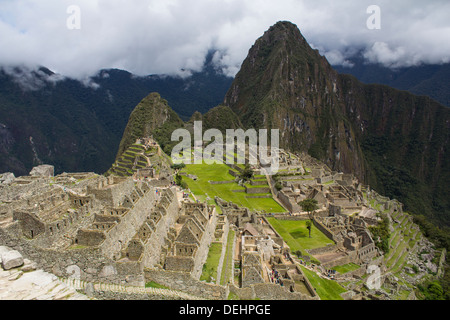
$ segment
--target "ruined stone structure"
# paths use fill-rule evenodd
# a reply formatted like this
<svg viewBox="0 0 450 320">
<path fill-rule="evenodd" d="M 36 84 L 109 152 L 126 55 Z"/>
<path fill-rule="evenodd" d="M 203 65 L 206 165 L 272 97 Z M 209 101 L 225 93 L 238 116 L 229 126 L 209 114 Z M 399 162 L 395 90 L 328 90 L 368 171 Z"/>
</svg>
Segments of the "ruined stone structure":
<svg viewBox="0 0 450 320">
<path fill-rule="evenodd" d="M 206 259 L 209 246 L 214 239 L 217 223 L 217 216 L 214 206 L 209 206 L 203 203 L 194 203 L 184 202 L 182 208 L 180 216 L 178 220 L 178 228 L 174 229 L 173 238 L 166 257 L 164 267 L 165 270 L 186 272 L 191 273 L 193 277 L 198 279 L 201 274 L 202 267 Z"/>
<path fill-rule="evenodd" d="M 332 216 L 324 217 L 317 216 L 313 218 L 314 225 L 322 232 L 335 242 L 337 245 L 311 250 L 308 252 L 313 255 L 321 261 L 324 268 L 331 268 L 337 265 L 343 265 L 349 263 L 363 264 L 370 262 L 373 258 L 381 255 L 376 247 L 370 234 L 367 230 L 365 222 L 361 219 L 357 218 L 353 218 L 343 215 L 336 215 Z"/>
<path fill-rule="evenodd" d="M 363 209 L 363 201 L 362 186 L 353 175 L 336 172 L 331 171 L 329 168 L 306 155 L 302 154 L 298 159 L 297 162 L 302 164 L 301 169 L 306 167 L 309 169 L 302 171 L 280 169 L 277 176 L 278 181 L 282 184 L 282 188 L 277 194 L 277 198 L 287 210 L 292 213 L 298 213 L 302 212 L 302 208 L 297 204 L 304 199 L 316 199 L 320 208 L 329 209 L 330 206 L 339 207 L 342 213 L 352 214 Z"/>
<path fill-rule="evenodd" d="M 31 257 L 44 268 L 62 277 L 74 276 L 87 281 L 98 280 L 115 283 L 143 284 L 143 268 L 161 265 L 168 248 L 171 231 L 179 215 L 179 205 L 175 188 L 158 189 L 145 181 L 135 181 L 131 178 L 111 176 L 105 177 L 90 173 L 78 174 L 64 174 L 54 177 L 20 177 L 18 183 L 8 188 L 6 192 L 1 194 L 2 202 L 7 202 L 9 210 L 3 210 L 0 227 L 0 242 L 13 247 L 21 248 L 24 255 Z"/>
<path fill-rule="evenodd" d="M 307 155 L 295 155 L 279 149 L 280 170 L 276 180 L 283 185 L 276 198 L 290 212 L 274 215 L 256 213 L 215 196 L 216 206 L 189 200 L 171 183 L 171 175 L 168 171 L 161 177 L 150 167 L 138 169 L 133 176 L 108 175 L 103 176 L 92 173 L 64 173 L 53 177 L 52 166 L 38 167 L 31 175 L 17 178 L 9 174 L 0 175 L 0 245 L 19 251 L 38 267 L 71 283 L 75 281 L 83 283 L 87 291 L 97 283 L 113 286 L 135 286 L 135 295 L 148 282 L 153 281 L 184 293 L 190 298 L 227 299 L 230 292 L 243 299 L 320 299 L 302 269 L 308 261 L 308 267 L 326 277 L 330 268 L 356 263 L 360 268 L 346 275 L 336 275 L 343 280 L 353 275 L 357 277 L 363 275 L 370 265 L 380 265 L 385 273 L 383 253 L 377 249 L 368 227 L 377 225 L 380 220 L 380 213 L 387 214 L 391 224 L 409 226 L 415 237 L 419 230 L 402 211 L 401 203 L 380 196 L 361 184 L 351 175 L 333 172 Z M 314 226 L 335 243 L 309 250 L 298 258 L 291 255 L 289 247 L 269 222 L 265 215 L 280 219 L 297 220 L 312 219 Z M 221 251 L 216 279 L 211 282 L 199 281 L 212 244 Z M 297 203 L 308 198 L 317 200 L 320 209 L 311 215 L 304 213 Z M 260 192 L 267 189 L 266 181 L 251 180 L 252 190 Z M 155 146 L 153 140 L 140 140 L 135 144 L 152 151 Z M 127 297 L 126 293 L 103 293 L 100 289 L 95 296 Z M 341 296 L 348 299 L 362 296 L 351 292 Z M 265 173 L 264 168 L 255 167 L 260 175 Z M 240 166 L 232 166 L 234 172 L 242 170 Z M 276 183 L 272 179 L 269 190 Z M 399 255 L 391 266 L 401 259 Z M 320 266 L 314 265 L 319 260 Z"/>
</svg>

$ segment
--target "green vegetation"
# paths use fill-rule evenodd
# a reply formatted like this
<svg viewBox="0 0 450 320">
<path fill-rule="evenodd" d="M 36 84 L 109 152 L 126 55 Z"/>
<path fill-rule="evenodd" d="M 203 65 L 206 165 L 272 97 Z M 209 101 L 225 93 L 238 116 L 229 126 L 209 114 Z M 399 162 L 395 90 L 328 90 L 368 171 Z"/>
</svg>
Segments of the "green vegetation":
<svg viewBox="0 0 450 320">
<path fill-rule="evenodd" d="M 184 123 L 178 116 L 169 106 L 167 100 L 163 99 L 159 94 L 154 92 L 145 97 L 135 108 L 131 114 L 119 146 L 117 157 L 120 157 L 126 149 L 134 143 L 136 139 L 153 136 L 166 154 L 170 154 L 172 149 L 179 141 L 171 141 L 172 132 L 177 129 L 184 127 Z"/>
<path fill-rule="evenodd" d="M 352 263 L 349 263 L 349 264 L 338 266 L 333 267 L 332 270 L 335 270 L 341 274 L 344 274 L 348 272 L 354 271 L 360 268 L 360 266 L 356 264 Z"/>
<path fill-rule="evenodd" d="M 311 218 L 311 212 L 313 212 L 318 209 L 318 201 L 315 199 L 306 199 L 298 203 L 301 206 L 303 210 L 308 212 L 308 213 Z"/>
<path fill-rule="evenodd" d="M 389 225 L 389 221 L 388 217 L 384 214 L 381 214 L 382 217 L 382 221 L 377 224 L 379 225 L 369 227 L 370 232 L 372 233 L 375 244 L 378 248 L 382 250 L 385 254 L 389 253 L 389 240 L 390 236 Z"/>
<path fill-rule="evenodd" d="M 183 163 L 179 163 L 171 165 L 171 168 L 175 170 L 179 170 L 185 168 L 186 165 Z"/>
<path fill-rule="evenodd" d="M 145 285 L 145 288 L 156 288 L 165 289 L 169 289 L 169 288 L 163 285 L 157 283 L 153 281 L 149 282 L 148 281 Z"/>
<path fill-rule="evenodd" d="M 220 105 L 216 107 L 209 110 L 209 111 L 202 115 L 201 119 L 197 119 L 203 121 L 202 125 L 203 127 L 203 132 L 211 128 L 217 129 L 225 134 L 227 129 L 237 129 L 244 128 L 240 121 L 238 116 L 227 106 Z"/>
<path fill-rule="evenodd" d="M 309 238 L 311 238 L 311 232 L 312 224 L 311 220 L 307 220 L 309 221 L 306 221 L 306 228 L 308 229 L 309 233 Z"/>
<path fill-rule="evenodd" d="M 268 198 L 247 198 L 248 194 L 245 193 L 245 188 L 240 186 L 234 182 L 235 178 L 231 175 L 229 173 L 230 168 L 224 164 L 212 164 L 208 165 L 204 164 L 188 164 L 181 172 L 197 176 L 197 181 L 185 176 L 183 179 L 187 184 L 190 190 L 195 194 L 196 198 L 205 201 L 207 196 L 212 199 L 217 196 L 227 201 L 231 201 L 241 206 L 246 207 L 254 211 L 261 211 L 277 213 L 286 212 L 272 197 Z M 231 183 L 221 184 L 212 184 L 208 181 L 228 181 Z M 253 196 L 262 194 L 252 194 Z M 268 195 L 271 193 L 263 194 L 264 195 Z"/>
<path fill-rule="evenodd" d="M 423 284 L 419 284 L 418 287 L 422 295 L 424 300 L 447 300 L 449 299 L 448 294 L 449 293 L 445 294 L 443 289 L 442 286 L 439 281 L 427 281 L 427 282 Z"/>
<path fill-rule="evenodd" d="M 250 165 L 246 164 L 242 171 L 240 175 L 240 179 L 244 180 L 245 181 L 249 181 L 253 178 L 254 174 L 253 170 L 251 169 Z"/>
<path fill-rule="evenodd" d="M 379 193 L 391 198 L 397 199 L 404 204 L 404 209 L 419 217 L 418 220 L 423 221 L 419 216 L 424 216 L 426 221 L 447 229 L 450 224 L 450 215 L 449 210 L 450 206 L 448 194 L 448 182 L 450 169 L 446 161 L 447 167 L 441 168 L 442 172 L 439 176 L 432 177 L 430 172 L 426 178 L 417 174 L 417 172 L 411 169 L 419 166 L 430 169 L 428 165 L 421 163 L 425 160 L 431 163 L 438 163 L 439 145 L 443 132 L 436 129 L 430 145 L 427 149 L 431 154 L 422 155 L 424 142 L 419 140 L 420 131 L 419 126 L 411 126 L 413 131 L 408 139 L 398 137 L 394 138 L 370 135 L 362 142 L 362 147 L 372 171 L 368 183 Z M 409 155 L 403 159 L 396 160 L 400 152 Z"/>
<path fill-rule="evenodd" d="M 240 296 L 238 296 L 232 292 L 230 290 L 230 292 L 227 298 L 229 300 L 240 300 L 239 297 Z"/>
<path fill-rule="evenodd" d="M 428 218 L 423 215 L 413 215 L 414 221 L 420 228 L 423 234 L 428 238 L 439 248 L 446 248 L 450 252 L 450 228 L 445 226 L 439 227 L 430 222 Z"/>
<path fill-rule="evenodd" d="M 272 217 L 267 217 L 268 221 L 280 235 L 290 248 L 292 253 L 300 250 L 303 255 L 308 255 L 305 249 L 311 249 L 323 247 L 330 244 L 334 244 L 334 242 L 327 237 L 318 229 L 312 224 L 311 228 L 312 230 L 312 238 L 308 237 L 307 220 L 279 220 Z M 312 256 L 310 257 L 318 263 Z"/>
<path fill-rule="evenodd" d="M 233 260 L 232 251 L 235 235 L 235 231 L 231 229 L 230 229 L 228 234 L 227 241 L 227 245 L 222 269 L 220 285 L 226 285 L 231 278 L 232 272 L 232 264 Z"/>
<path fill-rule="evenodd" d="M 335 281 L 322 278 L 312 271 L 308 269 L 301 265 L 300 266 L 303 272 L 310 282 L 313 287 L 316 291 L 316 292 L 322 300 L 343 300 L 343 298 L 339 295 L 347 291 Z"/>
<path fill-rule="evenodd" d="M 208 254 L 208 256 L 206 262 L 203 266 L 202 274 L 200 278 L 200 280 L 204 280 L 208 282 L 216 281 L 217 277 L 217 270 L 219 263 L 220 258 L 222 249 L 222 243 L 213 242 L 210 247 Z"/>
<path fill-rule="evenodd" d="M 283 186 L 282 186 L 281 182 L 278 181 L 274 184 L 276 185 L 274 186 L 277 191 L 278 191 L 282 190 Z"/>
<path fill-rule="evenodd" d="M 184 181 L 183 180 L 183 176 L 182 176 L 177 173 L 175 176 L 175 183 L 183 189 L 187 189 L 188 187 L 187 183 Z"/>
</svg>

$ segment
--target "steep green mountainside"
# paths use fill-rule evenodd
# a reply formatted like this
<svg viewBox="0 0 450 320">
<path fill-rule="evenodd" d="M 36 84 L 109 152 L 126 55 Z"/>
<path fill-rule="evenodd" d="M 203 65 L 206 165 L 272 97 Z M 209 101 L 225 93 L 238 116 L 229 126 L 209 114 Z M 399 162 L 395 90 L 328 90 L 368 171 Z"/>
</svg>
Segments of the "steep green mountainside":
<svg viewBox="0 0 450 320">
<path fill-rule="evenodd" d="M 62 79 L 46 68 L 33 71 L 23 68 L 0 68 L 0 172 L 12 172 L 18 175 L 27 175 L 33 166 L 43 163 L 54 164 L 56 173 L 67 172 L 93 171 L 99 173 L 106 172 L 117 155 L 117 147 L 120 142 L 130 114 L 139 102 L 151 92 L 160 92 L 170 103 L 173 108 L 183 119 L 188 120 L 195 111 L 205 112 L 220 103 L 233 79 L 216 72 L 212 63 L 212 53 L 209 53 L 202 72 L 194 72 L 191 76 L 184 78 L 157 75 L 145 77 L 138 77 L 128 72 L 116 69 L 102 70 L 94 77 L 81 81 L 66 78 Z"/>
<path fill-rule="evenodd" d="M 362 85 L 352 77 L 343 75 L 342 80 L 343 91 L 349 92 L 345 100 L 348 107 L 348 118 L 354 123 L 364 126 L 358 135 L 366 161 L 369 163 L 368 183 L 378 191 L 390 197 L 398 199 L 406 204 L 406 209 L 418 214 L 424 214 L 435 222 L 450 225 L 450 203 L 448 199 L 450 172 L 449 151 L 448 147 L 449 133 L 450 110 L 427 97 L 417 96 L 381 85 Z"/>
<path fill-rule="evenodd" d="M 96 94 L 94 90 L 86 88 L 78 81 L 66 80 L 54 84 L 45 82 L 46 74 L 41 72 L 30 74 L 34 81 L 39 83 L 40 88 L 35 90 L 24 90 L 11 76 L 0 69 L 0 123 L 2 128 L 0 134 L 0 172 L 11 171 L 18 175 L 27 175 L 33 166 L 44 163 L 49 163 L 55 166 L 56 172 L 69 171 L 94 171 L 101 172 L 109 167 L 104 160 L 114 159 L 114 154 L 117 144 L 114 134 L 104 122 L 110 120 L 95 110 L 95 104 L 87 103 Z M 120 117 L 124 115 L 120 111 L 112 106 L 110 112 L 117 112 L 115 116 Z"/>
<path fill-rule="evenodd" d="M 380 192 L 391 198 L 396 198 L 405 204 L 406 209 L 416 214 L 423 214 L 435 221 L 450 226 L 449 177 L 449 148 L 450 110 L 427 97 L 421 97 L 381 85 L 365 85 L 352 76 L 338 74 L 318 52 L 310 47 L 296 26 L 289 22 L 279 22 L 270 28 L 252 47 L 224 100 L 224 104 L 230 107 L 239 117 L 246 128 L 280 128 L 280 147 L 294 151 L 306 151 L 336 170 L 353 173 Z"/>
<path fill-rule="evenodd" d="M 183 122 L 174 110 L 169 105 L 167 100 L 163 99 L 159 93 L 153 92 L 146 97 L 135 107 L 130 116 L 118 149 L 116 157 L 116 163 L 127 151 L 127 149 L 135 143 L 137 139 L 153 137 L 161 147 L 165 154 L 170 155 L 173 147 L 180 141 L 171 141 L 172 132 L 179 128 L 186 128 L 191 134 L 191 141 L 193 144 L 194 134 L 194 121 L 202 121 L 202 133 L 209 129 L 219 129 L 225 136 L 225 130 L 242 128 L 242 125 L 237 115 L 227 106 L 220 105 L 211 109 L 203 115 L 198 111 L 194 113 L 189 121 Z"/>
<path fill-rule="evenodd" d="M 145 137 L 154 137 L 164 151 L 169 155 L 172 148 L 177 142 L 172 142 L 171 137 L 172 133 L 175 129 L 183 127 L 184 123 L 172 109 L 168 104 L 167 100 L 163 99 L 158 93 L 151 93 L 138 104 L 132 112 L 122 137 L 117 154 L 116 159 L 120 157 L 136 140 Z"/>
<path fill-rule="evenodd" d="M 227 129 L 235 129 L 244 128 L 238 116 L 228 107 L 223 105 L 220 105 L 211 109 L 207 112 L 203 114 L 199 112 L 195 112 L 192 116 L 190 120 L 185 124 L 185 128 L 191 132 L 191 135 L 193 135 L 194 121 L 202 121 L 202 133 L 209 129 L 218 129 L 225 135 Z"/>
<path fill-rule="evenodd" d="M 383 84 L 401 90 L 406 90 L 414 94 L 421 95 L 426 95 L 446 106 L 450 108 L 450 63 L 446 63 L 439 65 L 422 65 L 406 67 L 393 68 L 389 68 L 379 64 L 369 63 L 365 63 L 361 53 L 347 60 L 353 64 L 353 67 L 333 66 L 335 70 L 342 74 L 349 74 L 354 76 L 363 83 L 370 84 Z"/>
</svg>

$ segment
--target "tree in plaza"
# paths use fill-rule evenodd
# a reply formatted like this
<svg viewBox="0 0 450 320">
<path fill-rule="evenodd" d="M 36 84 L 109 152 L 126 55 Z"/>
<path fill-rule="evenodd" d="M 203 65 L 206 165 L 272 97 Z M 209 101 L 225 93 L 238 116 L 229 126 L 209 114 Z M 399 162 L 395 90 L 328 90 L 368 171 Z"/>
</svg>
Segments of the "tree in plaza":
<svg viewBox="0 0 450 320">
<path fill-rule="evenodd" d="M 310 218 L 311 219 L 312 219 L 311 211 L 312 212 L 313 212 L 318 209 L 318 201 L 315 199 L 306 199 L 298 203 L 302 208 L 305 211 L 307 211 Z M 309 232 L 309 238 L 311 238 L 311 232 L 312 224 L 311 220 L 306 221 L 306 226 Z"/>
<path fill-rule="evenodd" d="M 298 203 L 302 208 L 303 210 L 308 212 L 308 214 L 310 217 L 311 219 L 311 212 L 313 212 L 318 209 L 319 209 L 318 205 L 318 201 L 315 199 L 306 199 Z"/>
<path fill-rule="evenodd" d="M 312 224 L 311 220 L 307 220 L 309 221 L 306 221 L 306 226 L 309 232 L 309 238 L 311 238 L 311 230 Z"/>
</svg>

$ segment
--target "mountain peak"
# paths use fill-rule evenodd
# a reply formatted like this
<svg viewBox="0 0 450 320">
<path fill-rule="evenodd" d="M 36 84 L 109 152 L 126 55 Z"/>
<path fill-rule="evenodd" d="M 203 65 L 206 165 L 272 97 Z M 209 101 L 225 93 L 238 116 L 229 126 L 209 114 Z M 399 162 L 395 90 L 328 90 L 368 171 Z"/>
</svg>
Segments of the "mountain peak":
<svg viewBox="0 0 450 320">
<path fill-rule="evenodd" d="M 311 48 L 296 25 L 287 21 L 280 21 L 268 29 L 252 46 L 224 100 L 224 105 L 228 106 L 236 113 L 242 115 L 243 124 L 248 127 L 267 126 L 271 120 L 264 114 L 267 110 L 270 114 L 275 106 L 290 109 L 302 109 L 306 112 L 319 116 L 316 112 L 319 102 L 311 98 L 311 103 L 307 104 L 308 97 L 315 96 L 319 88 L 327 87 L 328 92 L 336 93 L 336 82 L 337 74 L 331 67 L 326 59 L 320 55 L 318 51 Z"/>
<path fill-rule="evenodd" d="M 268 29 L 261 38 L 262 39 L 267 42 L 268 41 L 275 42 L 289 40 L 287 39 L 291 38 L 305 44 L 307 43 L 305 39 L 296 25 L 288 21 L 279 21 Z"/>
<path fill-rule="evenodd" d="M 158 131 L 158 138 L 156 139 L 164 151 L 169 150 L 166 149 L 167 145 L 172 143 L 170 140 L 170 135 L 175 128 L 183 127 L 183 122 L 168 104 L 167 100 L 163 99 L 160 94 L 156 92 L 152 92 L 145 97 L 135 108 L 132 112 L 130 116 L 122 138 L 116 158 L 117 159 L 124 153 L 126 149 L 130 147 L 137 139 L 150 137 Z"/>
</svg>

